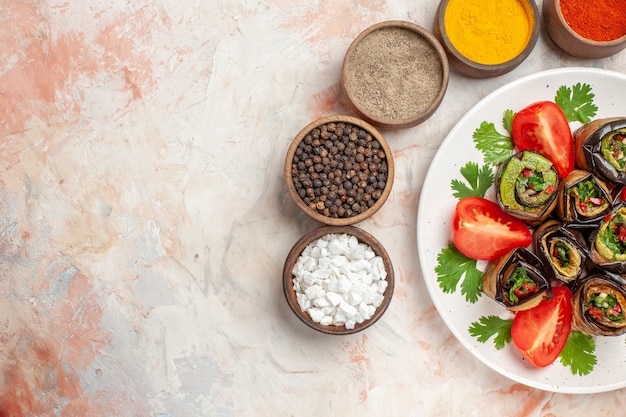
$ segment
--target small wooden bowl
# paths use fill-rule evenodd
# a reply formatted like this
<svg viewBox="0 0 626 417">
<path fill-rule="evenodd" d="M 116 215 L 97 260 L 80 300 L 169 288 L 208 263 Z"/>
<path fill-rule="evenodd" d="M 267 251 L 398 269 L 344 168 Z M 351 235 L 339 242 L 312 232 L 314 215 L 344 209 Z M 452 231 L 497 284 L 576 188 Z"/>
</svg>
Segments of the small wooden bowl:
<svg viewBox="0 0 626 417">
<path fill-rule="evenodd" d="M 301 130 L 293 140 L 287 152 L 284 167 L 284 178 L 287 189 L 290 195 L 300 209 L 310 217 L 324 224 L 336 226 L 344 226 L 354 224 L 362 221 L 368 218 L 378 211 L 383 205 L 387 199 L 392 189 L 394 178 L 394 165 L 392 152 L 387 142 L 377 129 L 366 122 L 355 117 L 344 115 L 334 115 L 321 118 L 310 123 Z M 381 149 L 385 154 L 387 169 L 387 176 L 384 188 L 380 197 L 376 200 L 374 204 L 366 210 L 348 217 L 331 217 L 309 207 L 298 193 L 292 175 L 293 168 L 292 163 L 300 142 L 310 133 L 320 127 L 332 123 L 345 123 L 362 129 L 370 134 L 380 145 Z"/>
<path fill-rule="evenodd" d="M 568 24 L 563 16 L 560 4 L 560 0 L 543 0 L 543 8 L 544 24 L 550 37 L 558 47 L 568 54 L 579 58 L 592 59 L 598 59 L 611 56 L 621 51 L 626 48 L 626 35 L 610 41 L 597 41 L 585 38 L 574 31 Z M 594 7 L 590 5 L 587 7 Z"/>
<path fill-rule="evenodd" d="M 442 0 L 439 5 L 435 19 L 435 34 L 441 42 L 448 55 L 451 65 L 459 72 L 464 75 L 475 78 L 485 78 L 498 76 L 511 71 L 521 64 L 529 55 L 532 51 L 538 39 L 540 30 L 539 13 L 538 8 L 534 0 L 521 0 L 526 12 L 532 19 L 532 27 L 530 32 L 530 36 L 523 50 L 513 58 L 505 62 L 494 64 L 484 64 L 468 58 L 460 52 L 453 44 L 449 37 L 445 22 L 445 16 L 448 5 L 451 0 Z"/>
<path fill-rule="evenodd" d="M 341 87 L 352 110 L 360 117 L 379 128 L 396 129 L 412 127 L 428 119 L 437 109 L 441 103 L 447 89 L 449 74 L 449 64 L 444 50 L 436 38 L 424 28 L 406 21 L 393 20 L 379 23 L 368 28 L 359 34 L 350 45 L 344 58 L 341 75 Z"/>
<path fill-rule="evenodd" d="M 392 298 L 395 282 L 393 267 L 387 252 L 379 241 L 366 231 L 353 226 L 321 226 L 305 235 L 297 241 L 290 251 L 286 259 L 283 270 L 283 289 L 286 300 L 290 308 L 300 320 L 308 326 L 320 332 L 333 335 L 346 335 L 359 332 L 371 326 L 380 319 L 388 307 Z M 347 234 L 356 237 L 360 243 L 365 243 L 373 250 L 376 255 L 382 258 L 387 274 L 386 279 L 388 284 L 383 296 L 383 300 L 370 319 L 358 324 L 352 329 L 348 329 L 344 326 L 328 325 L 323 325 L 312 320 L 309 314 L 303 311 L 298 303 L 293 282 L 294 276 L 292 272 L 295 264 L 305 248 L 312 242 L 328 234 Z"/>
</svg>

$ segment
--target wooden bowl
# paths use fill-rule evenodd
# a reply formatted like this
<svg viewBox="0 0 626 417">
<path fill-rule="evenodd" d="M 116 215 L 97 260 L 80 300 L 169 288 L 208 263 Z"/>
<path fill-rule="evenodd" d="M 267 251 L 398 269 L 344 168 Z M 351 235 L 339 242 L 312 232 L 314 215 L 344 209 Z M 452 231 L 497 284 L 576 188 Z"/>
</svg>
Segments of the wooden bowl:
<svg viewBox="0 0 626 417">
<path fill-rule="evenodd" d="M 464 75 L 475 78 L 485 78 L 498 76 L 511 71 L 521 64 L 529 55 L 532 51 L 538 39 L 540 30 L 539 13 L 538 8 L 534 0 L 521 0 L 523 6 L 529 18 L 531 27 L 529 36 L 524 48 L 515 56 L 503 62 L 491 63 L 478 62 L 476 59 L 469 58 L 457 49 L 451 41 L 445 19 L 446 11 L 451 1 L 463 1 L 461 0 L 442 0 L 439 5 L 435 19 L 435 34 L 441 42 L 448 55 L 451 65 L 459 72 Z"/>
<path fill-rule="evenodd" d="M 283 270 L 283 289 L 286 300 L 290 308 L 300 320 L 308 326 L 320 332 L 333 335 L 346 335 L 359 332 L 371 326 L 380 319 L 388 307 L 393 294 L 395 281 L 392 263 L 386 251 L 379 241 L 366 231 L 353 226 L 322 226 L 305 235 L 297 241 L 290 251 L 286 259 Z M 299 257 L 308 245 L 328 234 L 347 235 L 356 237 L 360 243 L 368 245 L 377 256 L 381 257 L 387 274 L 386 278 L 387 284 L 381 304 L 377 307 L 373 315 L 368 320 L 356 324 L 352 329 L 339 325 L 326 325 L 313 321 L 308 313 L 302 310 L 298 302 L 296 292 L 294 288 L 294 277 L 293 270 Z"/>
<path fill-rule="evenodd" d="M 608 57 L 617 53 L 626 48 L 626 35 L 616 39 L 608 41 L 597 41 L 585 38 L 577 33 L 569 26 L 564 17 L 561 9 L 560 0 L 544 0 L 543 5 L 543 13 L 546 30 L 551 38 L 559 48 L 570 55 L 581 58 L 596 59 Z M 594 7 L 590 5 L 586 7 Z"/>
<path fill-rule="evenodd" d="M 411 127 L 423 122 L 437 110 L 447 90 L 449 74 L 449 64 L 444 50 L 436 38 L 424 28 L 409 22 L 395 20 L 378 23 L 361 32 L 353 41 L 349 47 L 344 58 L 341 75 L 341 87 L 352 110 L 360 117 L 379 128 L 396 129 Z"/>
<path fill-rule="evenodd" d="M 366 122 L 355 117 L 344 115 L 335 115 L 321 118 L 310 123 L 301 130 L 293 140 L 287 152 L 284 167 L 284 179 L 289 194 L 301 210 L 312 218 L 327 225 L 342 226 L 354 224 L 362 221 L 376 213 L 386 201 L 392 189 L 394 178 L 394 165 L 392 152 L 387 142 L 377 129 Z M 336 126 L 342 124 L 351 126 L 367 132 L 365 150 L 377 142 L 380 147 L 375 150 L 384 152 L 384 157 L 386 168 L 386 174 L 383 167 L 375 167 L 376 161 L 365 159 L 365 163 L 370 162 L 365 170 L 360 161 L 358 166 L 353 167 L 355 175 L 366 175 L 368 172 L 381 181 L 384 179 L 384 188 L 380 187 L 375 190 L 377 192 L 361 193 L 360 201 L 356 196 L 351 197 L 357 201 L 351 201 L 349 195 L 341 196 L 340 189 L 332 195 L 326 192 L 324 199 L 329 198 L 321 207 L 315 209 L 311 207 L 311 201 L 304 199 L 310 199 L 317 204 L 322 200 L 322 196 L 300 196 L 301 188 L 297 186 L 296 180 L 301 172 L 296 167 L 300 144 L 307 139 L 307 135 L 313 134 L 326 126 Z M 332 208 L 332 202 L 338 199 L 342 199 L 343 208 L 338 210 L 338 214 L 328 213 Z M 360 179 L 356 182 L 368 181 L 364 190 L 371 191 L 367 186 L 374 184 L 368 175 L 366 179 Z M 360 211 L 349 212 L 356 202 L 362 207 Z M 330 137 L 331 145 L 338 145 L 342 138 L 334 138 Z M 331 169 L 340 169 L 343 174 L 349 174 L 350 169 L 341 169 L 339 165 Z M 340 185 L 331 183 L 326 186 L 331 191 Z M 346 180 L 342 180 L 340 184 L 344 184 Z M 326 146 L 326 139 L 322 146 Z M 383 185 L 376 182 L 377 186 Z M 339 156 L 333 158 L 339 160 Z M 309 179 L 314 181 L 314 177 Z"/>
</svg>

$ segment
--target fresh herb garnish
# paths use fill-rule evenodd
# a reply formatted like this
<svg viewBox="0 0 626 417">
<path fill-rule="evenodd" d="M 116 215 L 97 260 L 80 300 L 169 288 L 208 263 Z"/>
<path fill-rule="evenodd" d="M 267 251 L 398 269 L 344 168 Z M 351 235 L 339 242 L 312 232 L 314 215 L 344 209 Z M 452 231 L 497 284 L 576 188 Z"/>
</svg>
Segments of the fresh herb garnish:
<svg viewBox="0 0 626 417">
<path fill-rule="evenodd" d="M 503 117 L 502 122 L 504 128 L 509 134 L 509 136 L 512 136 L 512 123 L 514 118 L 516 114 L 513 110 L 507 109 Z"/>
<path fill-rule="evenodd" d="M 454 179 L 451 182 L 451 187 L 453 191 L 453 196 L 459 200 L 466 197 L 484 197 L 485 193 L 494 182 L 494 174 L 492 169 L 489 165 L 484 165 L 479 169 L 478 163 L 468 162 L 460 171 L 462 175 L 466 180 L 469 186 L 460 180 Z"/>
<path fill-rule="evenodd" d="M 513 273 L 507 282 L 507 286 L 509 286 L 509 300 L 514 303 L 518 302 L 520 298 L 524 298 L 532 294 L 536 293 L 539 289 L 537 285 L 530 277 L 525 268 L 520 266 Z"/>
<path fill-rule="evenodd" d="M 553 253 L 553 257 L 559 261 L 561 267 L 565 268 L 569 267 L 570 261 L 569 255 L 571 251 L 571 249 L 568 245 L 561 241 L 557 241 L 554 245 Z"/>
<path fill-rule="evenodd" d="M 604 230 L 600 232 L 598 237 L 602 243 L 608 247 L 613 254 L 626 254 L 626 218 L 620 214 L 618 214 L 611 219 L 608 226 Z"/>
<path fill-rule="evenodd" d="M 571 331 L 565 346 L 560 355 L 560 362 L 565 366 L 570 368 L 573 374 L 582 376 L 590 373 L 594 368 L 597 362 L 595 354 L 595 342 L 592 336 L 586 335 L 579 331 Z"/>
<path fill-rule="evenodd" d="M 555 102 L 563 111 L 569 122 L 573 122 L 577 121 L 583 123 L 589 122 L 596 114 L 598 109 L 593 100 L 595 96 L 591 91 L 591 85 L 578 83 L 571 88 L 562 85 L 557 91 L 555 98 Z"/>
<path fill-rule="evenodd" d="M 495 335 L 494 342 L 496 349 L 500 350 L 512 340 L 511 331 L 512 323 L 512 319 L 503 319 L 497 316 L 491 315 L 489 316 L 482 316 L 478 322 L 472 322 L 469 331 L 470 335 L 477 338 L 479 342 L 484 343 Z"/>
<path fill-rule="evenodd" d="M 476 129 L 473 134 L 473 139 L 477 149 L 483 153 L 484 161 L 489 164 L 497 165 L 503 162 L 514 154 L 514 142 L 510 136 L 506 136 L 497 131 L 494 124 L 483 120 L 479 128 Z"/>
<path fill-rule="evenodd" d="M 455 247 L 453 243 L 450 243 L 447 248 L 442 249 L 437 258 L 438 264 L 435 270 L 440 288 L 446 293 L 451 293 L 455 292 L 462 277 L 463 279 L 461 286 L 461 292 L 469 303 L 475 303 L 481 294 L 482 284 L 482 272 L 476 268 L 477 261 L 464 255 Z"/>
</svg>

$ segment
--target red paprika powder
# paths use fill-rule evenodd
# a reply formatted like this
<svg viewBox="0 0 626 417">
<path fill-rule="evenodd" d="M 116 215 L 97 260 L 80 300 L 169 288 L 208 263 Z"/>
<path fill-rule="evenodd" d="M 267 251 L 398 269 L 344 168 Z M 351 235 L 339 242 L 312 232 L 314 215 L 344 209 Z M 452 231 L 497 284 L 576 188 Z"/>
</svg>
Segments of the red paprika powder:
<svg viewBox="0 0 626 417">
<path fill-rule="evenodd" d="M 560 0 L 560 6 L 563 17 L 572 30 L 581 36 L 594 41 L 609 41 L 614 40 L 626 35 L 626 0 Z"/>
</svg>

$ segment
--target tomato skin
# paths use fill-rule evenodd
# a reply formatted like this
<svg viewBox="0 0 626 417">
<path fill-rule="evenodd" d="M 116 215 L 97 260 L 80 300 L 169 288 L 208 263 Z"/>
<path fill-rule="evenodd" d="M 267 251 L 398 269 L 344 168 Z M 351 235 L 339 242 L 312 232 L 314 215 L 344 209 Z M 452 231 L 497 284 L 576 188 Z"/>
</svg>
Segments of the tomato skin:
<svg viewBox="0 0 626 417">
<path fill-rule="evenodd" d="M 574 169 L 575 161 L 573 142 L 573 136 L 566 116 L 558 105 L 550 101 L 541 101 L 532 104 L 523 109 L 516 114 L 512 123 L 512 135 L 515 146 L 521 151 L 526 150 L 534 150 L 541 153 L 552 161 L 561 179 Z"/>
<path fill-rule="evenodd" d="M 478 197 L 468 197 L 460 200 L 457 204 L 452 224 L 453 234 L 453 241 L 457 249 L 465 255 L 473 259 L 486 260 L 493 260 L 518 247 L 528 247 L 532 241 L 532 235 L 527 225 L 522 221 L 504 212 L 498 204 L 489 200 Z"/>
<path fill-rule="evenodd" d="M 554 362 L 564 348 L 571 330 L 572 310 L 572 292 L 565 286 L 552 287 L 554 298 L 542 300 L 540 304 L 531 309 L 517 312 L 514 318 L 511 331 L 512 339 L 515 345 L 526 358 L 537 367 L 544 367 Z"/>
</svg>

